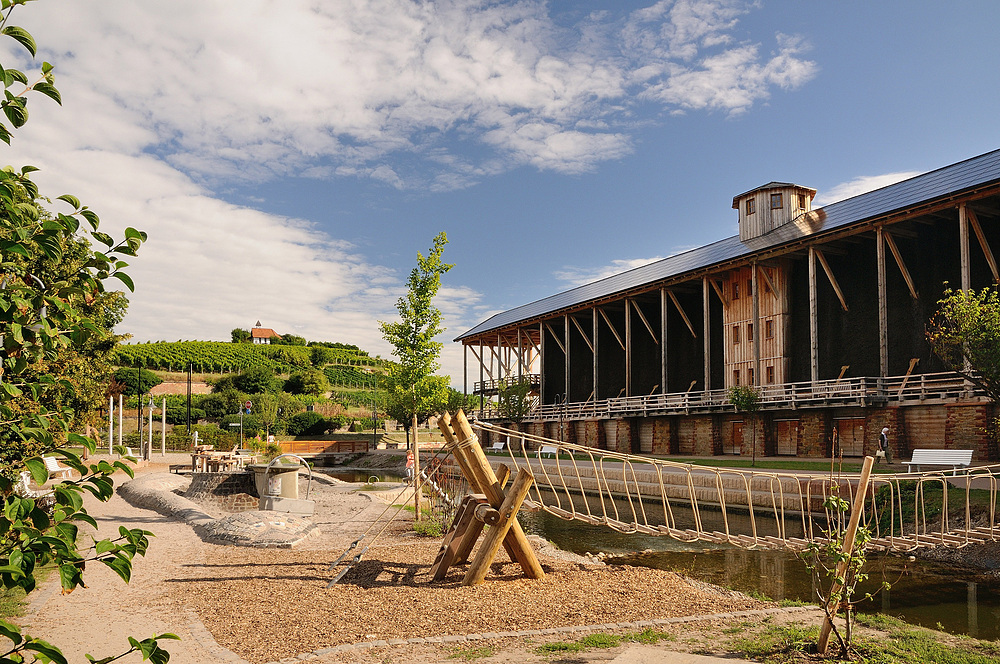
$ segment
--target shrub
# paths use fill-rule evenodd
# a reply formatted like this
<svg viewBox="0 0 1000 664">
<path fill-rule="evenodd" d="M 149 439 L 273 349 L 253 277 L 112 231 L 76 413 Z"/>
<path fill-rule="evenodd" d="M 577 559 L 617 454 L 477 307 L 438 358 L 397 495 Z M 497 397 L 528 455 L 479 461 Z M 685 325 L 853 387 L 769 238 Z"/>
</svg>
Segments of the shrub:
<svg viewBox="0 0 1000 664">
<path fill-rule="evenodd" d="M 153 387 L 163 382 L 155 373 L 144 369 L 119 368 L 114 375 L 116 381 L 124 386 L 125 390 L 124 394 L 133 395 L 141 393 L 145 394 Z"/>
<path fill-rule="evenodd" d="M 329 384 L 322 371 L 314 369 L 308 369 L 291 374 L 285 385 L 285 390 L 294 394 L 302 394 L 321 395 L 329 390 Z"/>
<path fill-rule="evenodd" d="M 259 394 L 279 391 L 280 385 L 271 369 L 264 367 L 252 367 L 244 371 L 240 374 L 232 378 L 232 383 L 235 389 L 247 394 Z"/>
<path fill-rule="evenodd" d="M 187 425 L 187 410 L 186 405 L 172 407 L 168 405 L 166 419 L 168 424 L 179 425 Z M 191 419 L 192 423 L 196 423 L 200 419 L 205 418 L 207 414 L 205 410 L 199 408 L 191 407 Z"/>
<path fill-rule="evenodd" d="M 243 436 L 255 436 L 259 433 L 264 431 L 264 428 L 260 421 L 259 417 L 253 414 L 244 414 L 242 418 Z M 232 424 L 239 425 L 241 420 L 241 415 L 227 415 L 221 418 L 218 427 L 221 431 L 233 433 L 239 436 L 239 426 L 229 426 Z"/>
<path fill-rule="evenodd" d="M 297 413 L 288 419 L 286 427 L 287 433 L 294 436 L 307 435 L 322 435 L 329 427 L 329 422 L 321 414 L 310 411 Z"/>
</svg>

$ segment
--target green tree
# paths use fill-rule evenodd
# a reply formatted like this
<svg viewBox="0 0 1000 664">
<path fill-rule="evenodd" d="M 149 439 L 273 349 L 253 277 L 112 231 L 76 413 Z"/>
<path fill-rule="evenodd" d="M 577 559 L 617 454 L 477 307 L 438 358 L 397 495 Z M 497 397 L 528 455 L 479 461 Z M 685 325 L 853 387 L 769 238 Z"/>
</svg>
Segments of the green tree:
<svg viewBox="0 0 1000 664">
<path fill-rule="evenodd" d="M 280 385 L 272 370 L 266 367 L 251 367 L 236 376 L 232 378 L 232 383 L 235 388 L 240 391 L 247 394 L 260 394 L 280 391 Z"/>
<path fill-rule="evenodd" d="M 258 418 L 262 426 L 264 426 L 266 435 L 270 435 L 277 422 L 278 418 L 279 401 L 278 397 L 270 393 L 264 393 L 255 397 L 253 409 L 254 413 Z"/>
<path fill-rule="evenodd" d="M 78 539 L 79 523 L 99 527 L 83 506 L 84 491 L 105 502 L 114 495 L 114 471 L 132 472 L 123 461 L 86 464 L 64 445 L 69 442 L 95 452 L 96 442 L 71 430 L 74 420 L 72 401 L 83 386 L 61 373 L 73 352 L 85 357 L 111 340 L 112 335 L 92 305 L 106 293 L 108 279 L 116 279 L 132 290 L 125 257 L 134 256 L 146 237 L 144 233 L 127 227 L 120 242 L 100 230 L 100 217 L 69 193 L 54 199 L 70 207 L 70 212 L 49 215 L 43 207 L 44 198 L 30 177 L 34 167 L 0 169 L 0 387 L 0 449 L 6 451 L 0 466 L 0 496 L 4 502 L 0 520 L 0 581 L 6 589 L 18 587 L 29 593 L 36 588 L 36 570 L 48 566 L 57 572 L 64 593 L 83 585 L 84 564 L 95 561 L 106 565 L 127 582 L 131 577 L 133 557 L 146 554 L 151 532 L 120 526 L 117 536 L 85 544 Z M 54 81 L 52 64 L 45 62 L 33 84 L 20 69 L 4 69 L 0 140 L 10 144 L 12 132 L 27 122 L 28 93 L 39 93 L 61 103 Z M 34 660 L 62 663 L 66 661 L 57 646 L 23 633 L 17 626 L 0 619 L 0 664 Z M 53 486 L 53 504 L 46 509 L 34 498 L 18 495 L 13 479 L 26 472 L 39 484 L 49 479 L 41 453 L 52 453 L 80 474 L 79 480 L 64 480 Z M 36 46 L 30 33 L 11 23 L 11 14 L 26 0 L 0 0 L 0 33 L 14 40 L 34 57 Z M 141 651 L 146 659 L 162 664 L 170 658 L 157 641 L 175 636 L 166 634 L 139 641 L 131 638 L 128 652 Z M 10 454 L 14 440 L 23 445 L 21 455 Z M 88 240 L 103 245 L 98 252 L 88 247 Z M 51 276 L 41 268 L 48 266 L 53 274 L 63 270 L 62 277 Z"/>
<path fill-rule="evenodd" d="M 323 372 L 316 369 L 305 369 L 301 371 L 293 373 L 285 383 L 285 390 L 293 394 L 304 394 L 322 396 L 331 389 L 329 383 Z"/>
<path fill-rule="evenodd" d="M 730 387 L 728 391 L 728 397 L 729 403 L 735 406 L 736 410 L 747 414 L 746 418 L 751 429 L 752 451 L 752 465 L 755 465 L 756 455 L 756 415 L 760 408 L 761 402 L 761 391 L 756 387 L 748 385 Z"/>
<path fill-rule="evenodd" d="M 231 339 L 232 343 L 251 343 L 251 334 L 249 330 L 241 328 L 234 328 L 231 332 Z"/>
<path fill-rule="evenodd" d="M 515 423 L 520 423 L 530 412 L 534 404 L 534 399 L 530 396 L 531 388 L 530 381 L 524 377 L 518 378 L 512 378 L 502 379 L 498 382 L 498 398 L 497 407 L 501 417 Z"/>
<path fill-rule="evenodd" d="M 417 252 L 417 266 L 411 271 L 407 284 L 407 295 L 397 300 L 397 310 L 401 320 L 397 322 L 379 322 L 384 339 L 392 345 L 398 361 L 385 375 L 383 383 L 388 403 L 398 404 L 408 413 L 413 433 L 414 477 L 419 477 L 419 449 L 417 437 L 417 421 L 420 413 L 441 408 L 447 401 L 447 389 L 441 390 L 441 379 L 434 380 L 433 374 L 439 367 L 438 358 L 443 345 L 434 339 L 445 330 L 441 325 L 441 312 L 432 303 L 440 287 L 441 276 L 454 266 L 440 260 L 448 241 L 445 233 L 441 232 L 433 239 L 433 244 L 426 257 Z M 420 520 L 420 493 L 415 491 L 415 519 Z"/>
<path fill-rule="evenodd" d="M 129 395 L 144 394 L 148 393 L 151 388 L 162 383 L 162 380 L 154 373 L 145 369 L 137 368 L 121 368 L 114 372 L 114 379 L 125 388 L 124 394 Z"/>
</svg>

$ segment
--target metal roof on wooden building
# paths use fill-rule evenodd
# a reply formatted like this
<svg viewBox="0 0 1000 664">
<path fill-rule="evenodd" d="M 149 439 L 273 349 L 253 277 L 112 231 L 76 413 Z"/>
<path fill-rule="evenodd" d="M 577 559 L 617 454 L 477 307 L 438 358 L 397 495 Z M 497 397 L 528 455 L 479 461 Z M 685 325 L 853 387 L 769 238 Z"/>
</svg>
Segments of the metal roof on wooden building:
<svg viewBox="0 0 1000 664">
<path fill-rule="evenodd" d="M 931 204 L 1000 182 L 1000 149 L 928 172 L 900 182 L 810 211 L 760 237 L 744 242 L 737 235 L 496 314 L 455 339 L 459 341 L 495 330 L 633 290 L 650 284 L 680 277 L 758 253 L 853 225 L 860 225 L 894 213 Z"/>
</svg>

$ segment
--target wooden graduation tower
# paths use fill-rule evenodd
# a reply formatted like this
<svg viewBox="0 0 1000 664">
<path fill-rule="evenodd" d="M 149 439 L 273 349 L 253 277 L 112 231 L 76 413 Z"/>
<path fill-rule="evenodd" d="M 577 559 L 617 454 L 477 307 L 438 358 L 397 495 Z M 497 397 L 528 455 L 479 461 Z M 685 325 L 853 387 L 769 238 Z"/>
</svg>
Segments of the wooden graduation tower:
<svg viewBox="0 0 1000 664">
<path fill-rule="evenodd" d="M 490 527 L 463 581 L 463 585 L 475 585 L 482 583 L 501 545 L 505 548 L 511 559 L 519 563 L 527 578 L 539 579 L 544 577 L 544 573 L 516 518 L 517 513 L 527 494 L 533 481 L 533 475 L 525 468 L 520 469 L 510 489 L 505 494 L 504 487 L 511 471 L 505 466 L 501 466 L 501 478 L 495 474 L 463 412 L 459 410 L 453 418 L 445 412 L 439 420 L 439 426 L 473 493 L 464 498 L 445 537 L 431 571 L 432 578 L 437 581 L 445 577 L 450 566 L 466 561 L 486 525 Z"/>
</svg>

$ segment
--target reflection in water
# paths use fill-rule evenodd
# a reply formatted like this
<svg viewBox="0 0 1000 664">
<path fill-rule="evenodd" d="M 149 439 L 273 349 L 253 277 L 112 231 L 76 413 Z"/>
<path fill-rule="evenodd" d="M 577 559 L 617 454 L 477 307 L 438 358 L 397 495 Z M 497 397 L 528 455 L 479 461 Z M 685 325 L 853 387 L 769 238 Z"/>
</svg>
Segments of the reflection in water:
<svg viewBox="0 0 1000 664">
<path fill-rule="evenodd" d="M 622 554 L 621 563 L 676 570 L 692 577 L 745 592 L 758 592 L 777 600 L 785 599 L 816 602 L 816 588 L 811 574 L 794 554 L 782 551 L 752 551 L 703 543 L 686 544 L 669 538 L 619 533 L 605 527 L 565 520 L 540 512 L 518 516 L 527 532 L 540 535 L 563 549 L 576 552 Z M 869 579 L 860 589 L 861 594 L 876 591 L 884 580 L 892 585 L 891 590 L 879 592 L 872 600 L 858 604 L 861 611 L 886 613 L 912 623 L 935 628 L 939 623 L 944 630 L 991 640 L 1000 638 L 1000 581 L 969 570 L 921 561 L 909 562 L 902 558 L 874 553 L 869 558 Z"/>
</svg>

